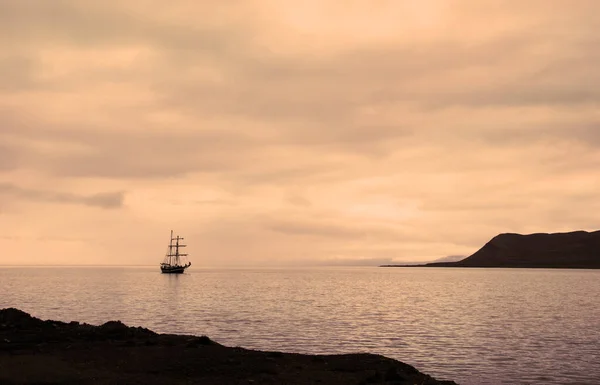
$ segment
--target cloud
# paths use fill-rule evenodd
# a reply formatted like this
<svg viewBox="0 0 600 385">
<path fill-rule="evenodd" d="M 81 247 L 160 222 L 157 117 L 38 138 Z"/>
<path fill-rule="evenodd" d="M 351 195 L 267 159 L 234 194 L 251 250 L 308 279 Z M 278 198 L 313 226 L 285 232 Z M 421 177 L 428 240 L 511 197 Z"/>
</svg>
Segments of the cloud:
<svg viewBox="0 0 600 385">
<path fill-rule="evenodd" d="M 227 129 L 206 129 L 171 132 L 164 130 L 118 128 L 114 129 L 104 129 L 91 124 L 87 127 L 83 126 L 50 124 L 20 117 L 5 116 L 5 135 L 12 134 L 13 141 L 12 152 L 21 154 L 24 162 L 58 175 L 75 176 L 91 175 L 103 177 L 173 177 L 193 171 L 210 171 L 232 167 L 241 162 L 236 154 L 237 150 L 244 151 L 244 145 L 252 145 L 254 139 L 250 136 Z M 65 147 L 63 151 L 52 151 L 60 146 Z M 39 144 L 43 145 L 45 151 L 39 151 Z"/>
<path fill-rule="evenodd" d="M 85 196 L 69 193 L 45 190 L 41 190 L 22 188 L 12 184 L 6 183 L 0 183 L 0 194 L 14 198 L 40 202 L 46 202 L 66 204 L 80 204 L 107 209 L 119 208 L 123 206 L 124 196 L 124 192 L 99 193 Z"/>
<path fill-rule="evenodd" d="M 533 232 L 600 227 L 596 218 L 600 132 L 597 21 L 600 5 L 597 1 L 553 2 L 485 2 L 470 0 L 415 2 L 353 2 L 351 6 L 331 1 L 308 0 L 294 7 L 280 1 L 204 2 L 133 0 L 114 5 L 103 1 L 60 0 L 44 2 L 24 0 L 0 3 L 0 72 L 8 75 L 0 78 L 0 188 L 4 234 L 29 239 L 53 239 L 66 232 L 85 242 L 50 258 L 67 262 L 85 248 L 89 260 L 109 261 L 124 241 L 119 234 L 127 232 L 136 263 L 146 263 L 162 244 L 156 241 L 165 228 L 178 227 L 198 249 L 196 256 L 205 264 L 311 261 L 430 261 L 445 255 L 467 255 L 499 232 Z M 103 208 L 122 208 L 127 191 L 127 210 L 81 210 L 81 205 Z M 36 245 L 32 240 L 29 258 L 36 259 Z M 18 248 L 7 237 L 2 248 Z"/>
<path fill-rule="evenodd" d="M 312 236 L 328 238 L 342 238 L 347 239 L 366 238 L 373 237 L 383 239 L 387 238 L 399 241 L 401 238 L 399 233 L 395 233 L 392 229 L 366 225 L 363 223 L 359 225 L 321 220 L 305 221 L 307 220 L 290 220 L 274 219 L 276 220 L 266 221 L 265 225 L 266 229 L 287 235 L 298 236 Z"/>
<path fill-rule="evenodd" d="M 18 35 L 23 43 L 29 44 L 50 43 L 67 43 L 87 47 L 91 45 L 103 47 L 128 44 L 150 42 L 163 48 L 178 49 L 197 49 L 208 46 L 216 49 L 215 38 L 222 42 L 232 39 L 237 33 L 213 26 L 208 22 L 201 25 L 192 25 L 164 19 L 160 12 L 151 12 L 159 5 L 155 3 L 154 7 L 143 9 L 144 2 L 132 3 L 134 9 L 123 6 L 113 6 L 100 1 L 92 1 L 82 4 L 75 1 L 61 0 L 40 3 L 29 0 L 20 2 L 4 3 L 0 6 L 0 18 L 6 38 Z"/>
<path fill-rule="evenodd" d="M 4 144 L 0 144 L 0 171 L 8 171 L 13 170 L 17 168 L 19 163 L 19 153 L 16 149 L 11 146 Z"/>
</svg>

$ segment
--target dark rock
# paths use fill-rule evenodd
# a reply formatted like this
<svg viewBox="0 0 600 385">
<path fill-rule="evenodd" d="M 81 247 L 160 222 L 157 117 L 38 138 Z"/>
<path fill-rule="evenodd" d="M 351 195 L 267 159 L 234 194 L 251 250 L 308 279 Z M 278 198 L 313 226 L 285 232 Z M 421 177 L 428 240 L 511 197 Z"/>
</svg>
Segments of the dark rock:
<svg viewBox="0 0 600 385">
<path fill-rule="evenodd" d="M 404 380 L 404 377 L 398 373 L 398 371 L 396 367 L 390 367 L 386 372 L 384 378 L 387 381 L 400 381 Z"/>
<path fill-rule="evenodd" d="M 214 344 L 214 342 L 210 340 L 207 336 L 202 336 L 198 337 L 194 337 L 188 340 L 186 344 L 187 347 L 195 347 Z"/>
<path fill-rule="evenodd" d="M 40 327 L 44 322 L 38 319 L 33 317 L 27 313 L 15 308 L 9 308 L 3 309 L 0 313 L 0 328 L 21 327 Z"/>
<path fill-rule="evenodd" d="M 118 321 L 111 321 L 99 326 L 94 326 L 75 322 L 43 321 L 17 309 L 0 309 L 0 383 L 15 384 L 55 383 L 66 384 L 112 384 L 116 383 L 147 384 L 173 384 L 196 383 L 211 384 L 274 383 L 299 384 L 320 383 L 333 385 L 367 383 L 396 384 L 451 385 L 456 383 L 438 381 L 408 365 L 382 356 L 367 354 L 321 355 L 316 356 L 276 352 L 265 352 L 223 346 L 205 337 L 158 334 L 140 327 L 129 327 Z"/>
<path fill-rule="evenodd" d="M 383 382 L 383 378 L 381 374 L 377 371 L 375 371 L 372 375 L 368 376 L 363 382 L 363 383 L 368 384 L 375 384 Z"/>
</svg>

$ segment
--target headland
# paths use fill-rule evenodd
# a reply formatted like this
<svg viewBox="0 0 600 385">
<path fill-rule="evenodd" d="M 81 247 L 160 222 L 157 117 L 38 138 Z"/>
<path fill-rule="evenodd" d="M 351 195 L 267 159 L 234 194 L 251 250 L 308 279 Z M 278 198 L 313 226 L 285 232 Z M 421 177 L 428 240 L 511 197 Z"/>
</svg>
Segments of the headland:
<svg viewBox="0 0 600 385">
<path fill-rule="evenodd" d="M 424 264 L 402 265 L 382 265 L 382 267 L 458 267 L 503 268 L 551 268 L 574 269 L 600 269 L 600 231 L 589 232 L 583 231 L 575 231 L 564 233 L 540 233 L 524 235 L 511 233 L 500 234 L 494 237 L 475 253 L 464 259 L 453 262 L 436 262 Z"/>
</svg>

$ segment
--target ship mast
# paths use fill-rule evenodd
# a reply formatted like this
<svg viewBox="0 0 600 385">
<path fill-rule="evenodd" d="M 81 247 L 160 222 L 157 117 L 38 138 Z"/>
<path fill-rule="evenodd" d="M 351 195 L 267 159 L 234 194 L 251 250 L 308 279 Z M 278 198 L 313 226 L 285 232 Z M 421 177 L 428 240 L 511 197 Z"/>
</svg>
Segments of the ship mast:
<svg viewBox="0 0 600 385">
<path fill-rule="evenodd" d="M 180 257 L 183 256 L 187 256 L 187 254 L 178 252 L 180 247 L 185 247 L 188 245 L 180 244 L 179 241 L 183 241 L 183 237 L 178 236 L 175 238 L 173 238 L 173 230 L 171 230 L 171 235 L 169 247 L 169 255 L 168 253 L 169 261 L 169 265 L 173 265 L 172 261 L 172 257 L 176 258 L 175 259 L 175 264 L 173 264 L 177 266 L 180 265 Z M 173 253 L 173 247 L 175 247 L 175 253 Z M 175 245 L 173 245 L 173 241 L 175 241 Z"/>
<path fill-rule="evenodd" d="M 169 265 L 172 265 L 172 258 L 173 252 L 172 254 L 173 243 L 172 245 L 173 237 L 173 230 L 171 230 L 171 233 L 169 246 L 168 261 Z"/>
</svg>

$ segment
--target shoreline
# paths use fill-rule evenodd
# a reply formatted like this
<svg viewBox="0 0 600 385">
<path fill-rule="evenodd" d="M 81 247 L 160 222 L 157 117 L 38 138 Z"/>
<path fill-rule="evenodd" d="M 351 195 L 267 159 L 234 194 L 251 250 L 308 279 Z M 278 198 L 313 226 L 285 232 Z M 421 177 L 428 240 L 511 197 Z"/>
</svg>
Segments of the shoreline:
<svg viewBox="0 0 600 385">
<path fill-rule="evenodd" d="M 0 384 L 111 384 L 115 383 L 134 384 L 187 384 L 191 383 L 208 384 L 386 384 L 458 385 L 453 381 L 441 381 L 421 372 L 412 366 L 384 356 L 366 353 L 331 355 L 315 355 L 253 350 L 221 345 L 204 336 L 160 334 L 141 327 L 129 327 L 118 321 L 110 321 L 98 326 L 85 324 L 38 319 L 16 308 L 0 309 Z"/>
<path fill-rule="evenodd" d="M 478 265 L 459 265 L 452 263 L 430 263 L 432 264 L 412 265 L 379 265 L 380 268 L 404 268 L 419 267 L 434 268 L 438 267 L 449 268 L 481 269 L 551 269 L 558 270 L 562 269 L 567 270 L 596 270 L 600 269 L 600 266 L 557 266 L 553 265 L 549 266 L 543 265 L 535 265 L 531 266 L 525 265 L 492 265 L 488 266 Z"/>
</svg>

